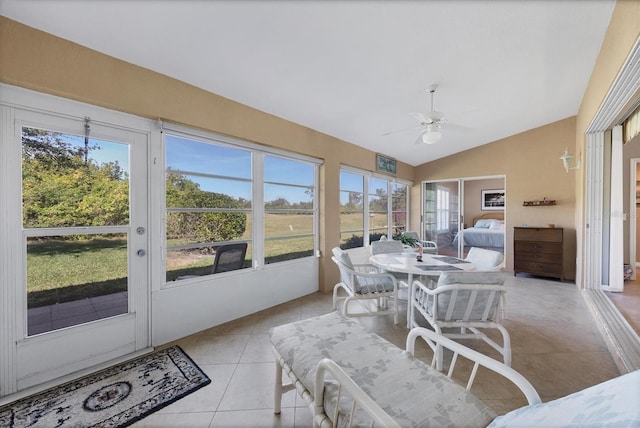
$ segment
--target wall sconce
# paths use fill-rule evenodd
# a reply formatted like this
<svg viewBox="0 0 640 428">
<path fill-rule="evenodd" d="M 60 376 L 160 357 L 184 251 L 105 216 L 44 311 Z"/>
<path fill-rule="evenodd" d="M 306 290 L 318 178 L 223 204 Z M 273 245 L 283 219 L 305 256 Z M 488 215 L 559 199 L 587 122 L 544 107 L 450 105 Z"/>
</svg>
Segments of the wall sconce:
<svg viewBox="0 0 640 428">
<path fill-rule="evenodd" d="M 567 173 L 571 170 L 579 169 L 581 165 L 581 161 L 578 159 L 574 161 L 574 156 L 570 154 L 569 153 L 567 148 L 565 148 L 565 150 L 563 154 L 560 158 Z"/>
</svg>

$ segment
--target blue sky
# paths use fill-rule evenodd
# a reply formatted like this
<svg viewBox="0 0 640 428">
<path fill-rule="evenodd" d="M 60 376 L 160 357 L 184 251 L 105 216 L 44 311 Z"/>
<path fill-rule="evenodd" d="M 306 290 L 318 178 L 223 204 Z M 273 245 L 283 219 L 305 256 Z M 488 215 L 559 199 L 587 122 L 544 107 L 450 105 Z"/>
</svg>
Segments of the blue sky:
<svg viewBox="0 0 640 428">
<path fill-rule="evenodd" d="M 89 151 L 89 159 L 93 160 L 99 165 L 105 163 L 118 161 L 124 172 L 129 173 L 129 157 L 128 144 L 109 142 L 93 138 L 89 138 L 89 147 L 97 146 L 98 148 Z M 84 147 L 84 137 L 82 136 L 64 135 L 65 140 L 74 146 L 79 147 Z"/>
<path fill-rule="evenodd" d="M 167 166 L 178 170 L 230 178 L 222 178 L 200 177 L 196 175 L 189 175 L 186 177 L 199 184 L 202 190 L 228 194 L 236 198 L 251 200 L 251 186 L 252 160 L 251 151 L 216 145 L 165 134 L 166 140 L 166 158 Z M 309 163 L 266 155 L 264 167 L 265 181 L 275 183 L 283 183 L 302 186 L 312 187 L 314 180 L 314 166 Z M 128 144 L 107 141 L 90 138 L 89 145 L 96 148 L 89 152 L 89 158 L 99 164 L 117 161 L 125 172 L 129 173 L 130 168 Z M 281 198 L 287 199 L 291 203 L 311 201 L 304 188 L 266 183 L 265 188 L 265 202 Z M 73 146 L 84 147 L 84 136 L 66 135 L 62 137 Z"/>
<path fill-rule="evenodd" d="M 251 152 L 246 150 L 205 143 L 166 134 L 166 157 L 167 167 L 177 170 L 220 176 L 238 179 L 250 179 L 252 171 L 252 159 Z M 313 164 L 266 155 L 264 169 L 265 181 L 313 187 Z M 194 175 L 187 177 L 198 183 L 203 190 L 228 194 L 238 198 L 251 199 L 251 186 L 245 181 L 229 179 L 202 178 Z M 266 184 L 265 189 L 265 201 L 271 201 L 280 198 L 286 198 L 290 203 L 301 202 L 310 202 L 309 196 L 304 193 L 305 189 L 282 185 Z"/>
</svg>

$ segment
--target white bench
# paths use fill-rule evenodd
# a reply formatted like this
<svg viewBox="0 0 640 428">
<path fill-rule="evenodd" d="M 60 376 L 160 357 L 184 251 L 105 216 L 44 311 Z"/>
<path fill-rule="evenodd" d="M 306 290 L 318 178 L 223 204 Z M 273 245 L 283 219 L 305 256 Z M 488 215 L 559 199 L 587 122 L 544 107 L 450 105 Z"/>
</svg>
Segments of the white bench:
<svg viewBox="0 0 640 428">
<path fill-rule="evenodd" d="M 282 394 L 296 388 L 313 412 L 314 426 L 382 426 L 386 427 L 417 426 L 486 426 L 496 417 L 495 413 L 485 404 L 469 392 L 479 366 L 484 366 L 506 377 L 519 387 L 531 405 L 541 401 L 532 385 L 522 376 L 508 366 L 424 328 L 414 328 L 408 335 L 406 352 L 366 329 L 355 320 L 343 318 L 339 313 L 332 313 L 276 327 L 270 331 L 270 339 L 276 355 L 276 373 L 274 411 L 280 414 Z M 415 340 L 419 337 L 455 352 L 447 376 L 433 368 L 435 358 L 430 366 L 413 356 Z M 466 388 L 456 383 L 451 378 L 459 354 L 475 363 Z M 283 386 L 282 379 L 283 370 L 291 380 L 291 384 Z"/>
</svg>

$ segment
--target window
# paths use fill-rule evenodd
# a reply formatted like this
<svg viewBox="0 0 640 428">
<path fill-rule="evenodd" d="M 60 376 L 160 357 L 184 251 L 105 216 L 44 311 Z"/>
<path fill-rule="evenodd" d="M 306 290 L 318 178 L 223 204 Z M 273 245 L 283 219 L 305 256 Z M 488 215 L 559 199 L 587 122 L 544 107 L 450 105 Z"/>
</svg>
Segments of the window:
<svg viewBox="0 0 640 428">
<path fill-rule="evenodd" d="M 449 193 L 448 189 L 441 187 L 437 187 L 437 228 L 438 232 L 448 232 L 449 228 L 450 220 L 450 214 Z"/>
<path fill-rule="evenodd" d="M 247 251 L 243 268 L 315 255 L 316 243 L 316 223 L 315 195 L 317 168 L 314 162 L 262 152 L 248 143 L 236 145 L 206 136 L 183 135 L 177 132 L 165 133 L 166 171 L 166 281 L 210 274 L 217 246 L 227 243 L 247 243 Z"/>
<path fill-rule="evenodd" d="M 400 182 L 366 172 L 343 168 L 340 175 L 340 213 L 341 248 L 348 248 L 361 247 L 379 239 L 382 235 L 394 237 L 406 230 L 408 215 L 408 191 L 409 183 Z"/>
<path fill-rule="evenodd" d="M 314 166 L 308 163 L 266 155 L 264 159 L 264 199 L 265 263 L 269 263 L 313 255 L 314 251 L 314 234 L 315 228 L 314 205 Z"/>
<path fill-rule="evenodd" d="M 342 170 L 340 176 L 340 207 L 341 211 L 340 216 L 341 247 L 346 248 L 358 247 L 363 245 L 363 239 L 365 227 L 364 222 L 364 175 L 353 173 L 348 171 Z"/>
</svg>

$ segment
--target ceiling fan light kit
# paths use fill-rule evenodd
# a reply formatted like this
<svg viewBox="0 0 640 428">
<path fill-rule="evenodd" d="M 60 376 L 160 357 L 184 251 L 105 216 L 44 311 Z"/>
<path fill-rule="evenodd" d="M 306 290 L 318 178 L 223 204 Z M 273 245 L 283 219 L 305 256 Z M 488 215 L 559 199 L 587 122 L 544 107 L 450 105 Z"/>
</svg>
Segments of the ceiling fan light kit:
<svg viewBox="0 0 640 428">
<path fill-rule="evenodd" d="M 429 131 L 425 132 L 422 136 L 422 142 L 426 144 L 433 144 L 439 141 L 442 137 L 442 133 L 438 130 L 432 130 L 434 131 Z"/>
</svg>

